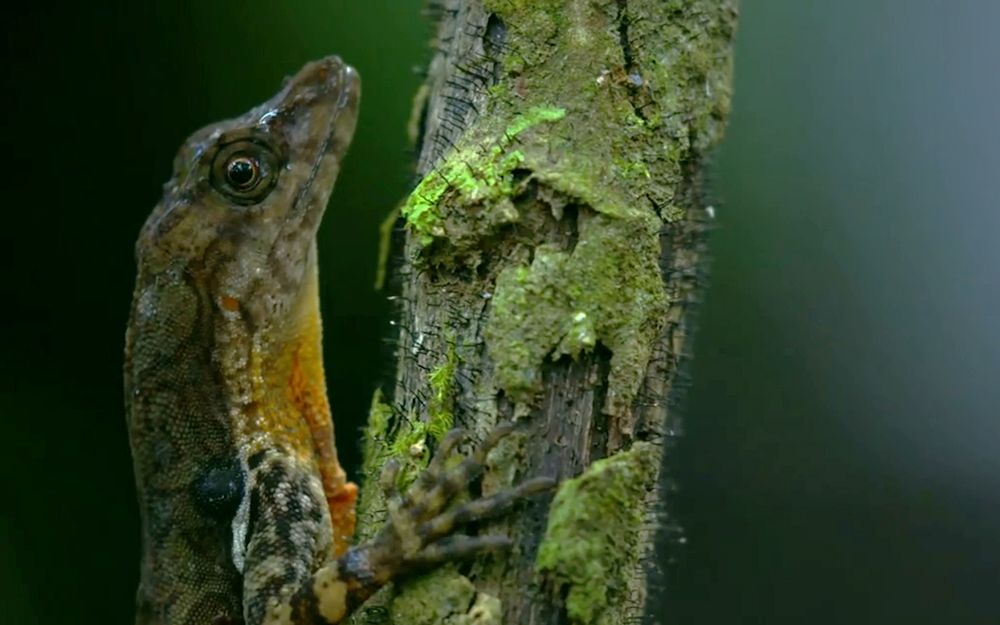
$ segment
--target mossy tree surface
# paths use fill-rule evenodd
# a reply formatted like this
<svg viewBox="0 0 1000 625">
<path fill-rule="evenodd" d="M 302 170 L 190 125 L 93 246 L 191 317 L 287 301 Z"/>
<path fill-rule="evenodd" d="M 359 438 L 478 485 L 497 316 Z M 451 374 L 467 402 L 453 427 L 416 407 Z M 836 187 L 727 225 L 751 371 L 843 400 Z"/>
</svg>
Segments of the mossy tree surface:
<svg viewBox="0 0 1000 625">
<path fill-rule="evenodd" d="M 659 499 L 659 472 L 669 420 L 668 399 L 686 343 L 686 314 L 696 293 L 705 207 L 699 202 L 698 181 L 704 155 L 721 137 L 729 107 L 732 39 L 737 17 L 736 0 L 450 0 L 434 3 L 439 17 L 437 44 L 417 118 L 421 181 L 402 207 L 401 265 L 396 271 L 400 306 L 397 375 L 390 399 L 375 401 L 365 469 L 373 474 L 383 458 L 394 455 L 424 461 L 445 422 L 465 426 L 478 441 L 500 420 L 517 419 L 524 427 L 494 451 L 481 491 L 489 493 L 536 475 L 553 475 L 564 481 L 556 498 L 543 497 L 477 531 L 508 534 L 515 550 L 436 571 L 441 583 L 404 582 L 355 619 L 355 623 L 610 624 L 635 622 L 644 610 Z M 362 526 L 380 523 L 377 475 L 366 475 Z M 604 505 L 614 510 L 605 523 L 592 523 Z"/>
</svg>

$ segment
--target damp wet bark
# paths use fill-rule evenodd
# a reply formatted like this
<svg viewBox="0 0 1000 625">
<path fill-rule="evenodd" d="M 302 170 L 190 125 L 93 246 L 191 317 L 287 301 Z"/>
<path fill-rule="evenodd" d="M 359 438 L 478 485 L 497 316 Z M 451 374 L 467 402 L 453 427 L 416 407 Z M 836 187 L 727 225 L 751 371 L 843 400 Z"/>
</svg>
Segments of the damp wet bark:
<svg viewBox="0 0 1000 625">
<path fill-rule="evenodd" d="M 690 314 L 703 278 L 703 233 L 710 215 L 699 188 L 706 157 L 721 137 L 729 110 L 732 43 L 737 17 L 736 0 L 444 0 L 430 8 L 437 21 L 436 52 L 415 106 L 413 129 L 419 152 L 419 182 L 402 207 L 391 236 L 390 286 L 398 303 L 397 375 L 393 383 L 374 398 L 368 434 L 361 520 L 362 533 L 380 525 L 384 508 L 377 485 L 378 469 L 389 456 L 404 460 L 403 481 L 412 478 L 449 427 L 466 427 L 473 445 L 501 420 L 515 420 L 522 428 L 492 452 L 488 469 L 475 494 L 489 494 L 536 475 L 559 478 L 557 492 L 532 500 L 505 517 L 475 526 L 472 532 L 510 535 L 515 548 L 397 582 L 355 617 L 354 623 L 459 624 L 618 624 L 639 622 L 657 607 L 648 599 L 663 565 L 654 547 L 665 526 L 663 456 L 678 425 L 671 409 L 679 367 L 688 349 Z"/>
</svg>

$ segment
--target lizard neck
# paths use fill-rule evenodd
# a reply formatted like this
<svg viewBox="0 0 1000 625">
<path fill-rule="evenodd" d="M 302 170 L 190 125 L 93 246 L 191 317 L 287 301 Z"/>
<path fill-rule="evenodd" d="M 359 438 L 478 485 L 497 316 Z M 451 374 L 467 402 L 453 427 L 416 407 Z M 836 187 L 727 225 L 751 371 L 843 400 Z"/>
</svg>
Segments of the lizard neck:
<svg viewBox="0 0 1000 625">
<path fill-rule="evenodd" d="M 348 482 L 336 454 L 332 416 L 327 394 L 323 364 L 321 323 L 315 245 L 313 245 L 305 270 L 299 295 L 281 318 L 251 328 L 236 315 L 225 315 L 217 327 L 217 345 L 223 348 L 216 357 L 228 389 L 234 437 L 238 448 L 245 459 L 273 450 L 279 451 L 285 460 L 293 460 L 306 472 L 318 476 L 330 513 L 333 536 L 332 552 L 336 554 L 343 552 L 354 532 L 353 504 L 356 497 L 356 487 Z M 239 346 L 237 354 L 225 349 L 226 345 Z"/>
<path fill-rule="evenodd" d="M 275 318 L 250 322 L 240 313 L 241 302 L 232 302 L 233 315 L 224 314 L 216 325 L 216 364 L 227 387 L 234 429 L 240 443 L 249 454 L 268 448 L 278 448 L 307 462 L 313 458 L 313 437 L 308 428 L 310 422 L 331 421 L 322 361 L 322 335 L 318 296 L 318 282 L 314 261 L 306 267 L 299 293 L 288 309 Z"/>
</svg>

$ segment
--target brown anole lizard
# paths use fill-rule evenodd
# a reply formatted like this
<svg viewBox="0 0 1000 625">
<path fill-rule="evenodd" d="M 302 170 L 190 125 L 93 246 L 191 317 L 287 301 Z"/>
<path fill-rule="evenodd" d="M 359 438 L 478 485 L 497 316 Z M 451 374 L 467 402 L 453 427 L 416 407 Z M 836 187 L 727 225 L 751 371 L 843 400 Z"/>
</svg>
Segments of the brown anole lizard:
<svg viewBox="0 0 1000 625">
<path fill-rule="evenodd" d="M 242 116 L 201 129 L 182 145 L 162 198 L 145 223 L 136 246 L 138 272 L 126 342 L 125 376 L 126 410 L 142 524 L 143 551 L 136 614 L 137 625 L 313 625 L 338 623 L 384 583 L 415 567 L 505 546 L 505 537 L 451 535 L 456 526 L 504 511 L 517 499 L 552 486 L 552 479 L 538 478 L 492 496 L 449 508 L 447 504 L 482 467 L 486 452 L 509 427 L 501 427 L 475 453 L 447 470 L 443 460 L 459 443 L 460 433 L 448 434 L 424 475 L 403 495 L 390 491 L 389 521 L 371 542 L 351 547 L 357 487 L 347 480 L 337 458 L 322 366 L 315 235 L 355 127 L 361 89 L 357 73 L 334 56 L 305 65 L 273 98 Z M 384 483 L 394 484 L 392 464 Z"/>
</svg>

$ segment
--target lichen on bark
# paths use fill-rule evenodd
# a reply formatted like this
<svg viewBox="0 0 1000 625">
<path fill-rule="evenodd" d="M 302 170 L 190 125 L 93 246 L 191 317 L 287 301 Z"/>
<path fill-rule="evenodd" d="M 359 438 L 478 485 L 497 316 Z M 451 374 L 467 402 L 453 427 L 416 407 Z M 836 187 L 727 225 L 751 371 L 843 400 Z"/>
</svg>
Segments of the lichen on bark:
<svg viewBox="0 0 1000 625">
<path fill-rule="evenodd" d="M 657 263 L 659 222 L 652 216 L 640 213 L 631 219 L 591 213 L 578 216 L 579 239 L 570 253 L 548 243 L 537 246 L 530 264 L 507 267 L 498 275 L 492 312 L 484 333 L 493 355 L 498 383 L 515 401 L 527 402 L 542 388 L 541 366 L 546 357 L 555 360 L 564 355 L 575 357 L 585 350 L 593 350 L 599 340 L 612 351 L 606 410 L 613 415 L 627 411 L 642 379 L 654 341 L 659 334 L 667 305 Z"/>
<path fill-rule="evenodd" d="M 645 516 L 642 504 L 655 483 L 659 460 L 657 451 L 649 443 L 637 443 L 629 450 L 595 462 L 581 475 L 563 483 L 552 504 L 545 536 L 536 557 L 536 569 L 558 594 L 565 594 L 567 614 L 574 625 L 616 625 L 623 622 L 618 607 L 622 605 L 626 588 L 625 581 L 628 571 L 638 558 L 639 527 Z"/>
<path fill-rule="evenodd" d="M 496 597 L 477 591 L 475 585 L 466 577 L 455 571 L 453 567 L 445 567 L 432 573 L 404 584 L 403 591 L 392 604 L 392 622 L 409 625 L 501 625 L 501 605 Z"/>
</svg>

